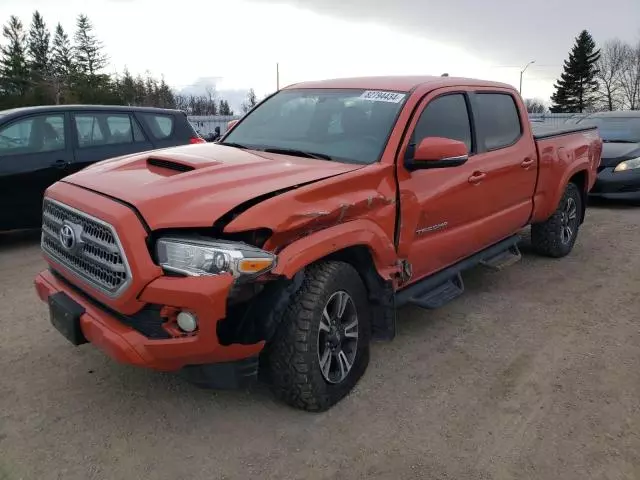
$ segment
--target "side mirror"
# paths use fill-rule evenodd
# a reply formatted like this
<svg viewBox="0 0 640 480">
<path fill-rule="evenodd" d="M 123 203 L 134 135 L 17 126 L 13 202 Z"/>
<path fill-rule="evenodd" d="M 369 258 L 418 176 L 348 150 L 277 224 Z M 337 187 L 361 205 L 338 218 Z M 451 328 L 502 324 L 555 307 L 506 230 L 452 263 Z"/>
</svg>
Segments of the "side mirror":
<svg viewBox="0 0 640 480">
<path fill-rule="evenodd" d="M 437 168 L 445 168 L 463 165 L 468 159 L 468 150 L 466 146 L 463 142 L 446 138 L 436 137 L 427 137 L 422 140 L 415 150 L 413 159 L 408 159 L 406 167 L 411 170 Z"/>
</svg>

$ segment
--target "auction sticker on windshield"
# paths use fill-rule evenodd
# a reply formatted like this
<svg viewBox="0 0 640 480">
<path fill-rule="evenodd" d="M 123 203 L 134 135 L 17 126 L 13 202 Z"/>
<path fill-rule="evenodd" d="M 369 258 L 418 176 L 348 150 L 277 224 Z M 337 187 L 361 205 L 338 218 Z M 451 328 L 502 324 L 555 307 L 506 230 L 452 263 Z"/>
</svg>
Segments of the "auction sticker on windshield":
<svg viewBox="0 0 640 480">
<path fill-rule="evenodd" d="M 362 100 L 366 100 L 384 102 L 395 103 L 399 103 L 405 98 L 405 94 L 396 92 L 370 90 L 362 93 L 360 97 Z"/>
</svg>

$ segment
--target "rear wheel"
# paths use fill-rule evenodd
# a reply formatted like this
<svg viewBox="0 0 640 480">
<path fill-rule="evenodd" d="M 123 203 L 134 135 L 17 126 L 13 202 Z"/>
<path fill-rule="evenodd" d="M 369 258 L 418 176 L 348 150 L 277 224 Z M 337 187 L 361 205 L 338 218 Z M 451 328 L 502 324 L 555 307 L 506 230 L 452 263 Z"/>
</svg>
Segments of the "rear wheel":
<svg viewBox="0 0 640 480">
<path fill-rule="evenodd" d="M 558 258 L 568 255 L 571 251 L 576 241 L 581 220 L 582 208 L 582 196 L 578 186 L 569 182 L 557 209 L 551 217 L 544 222 L 533 224 L 531 228 L 531 239 L 534 250 L 540 254 L 551 257 Z"/>
<path fill-rule="evenodd" d="M 286 311 L 273 341 L 266 349 L 266 364 L 275 394 L 289 405 L 308 411 L 323 411 L 334 405 L 350 392 L 365 371 L 369 361 L 370 315 L 367 293 L 358 273 L 351 265 L 341 262 L 326 262 L 309 267 L 303 284 Z"/>
</svg>

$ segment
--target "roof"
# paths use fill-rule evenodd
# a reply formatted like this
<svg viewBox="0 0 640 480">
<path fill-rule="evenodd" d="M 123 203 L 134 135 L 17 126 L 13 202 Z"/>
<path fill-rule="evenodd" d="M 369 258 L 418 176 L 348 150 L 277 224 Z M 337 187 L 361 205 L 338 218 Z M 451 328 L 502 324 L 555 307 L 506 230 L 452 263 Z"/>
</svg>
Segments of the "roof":
<svg viewBox="0 0 640 480">
<path fill-rule="evenodd" d="M 583 118 L 598 118 L 602 117 L 607 118 L 640 118 L 640 111 L 636 110 L 634 111 L 615 111 L 599 112 L 590 114 Z"/>
<path fill-rule="evenodd" d="M 373 76 L 371 77 L 357 77 L 304 82 L 287 86 L 286 89 L 300 89 L 322 88 L 333 89 L 350 88 L 394 91 L 403 92 L 409 92 L 420 86 L 428 86 L 434 88 L 440 88 L 450 86 L 479 86 L 500 87 L 513 89 L 512 86 L 503 83 L 473 79 L 456 77 L 426 76 Z"/>
<path fill-rule="evenodd" d="M 143 107 L 116 105 L 43 105 L 41 106 L 33 106 L 23 107 L 0 111 L 0 116 L 21 114 L 63 111 L 102 111 L 125 111 L 129 112 L 133 111 L 153 113 L 177 113 L 181 110 L 169 109 L 164 109 L 149 107 Z"/>
</svg>

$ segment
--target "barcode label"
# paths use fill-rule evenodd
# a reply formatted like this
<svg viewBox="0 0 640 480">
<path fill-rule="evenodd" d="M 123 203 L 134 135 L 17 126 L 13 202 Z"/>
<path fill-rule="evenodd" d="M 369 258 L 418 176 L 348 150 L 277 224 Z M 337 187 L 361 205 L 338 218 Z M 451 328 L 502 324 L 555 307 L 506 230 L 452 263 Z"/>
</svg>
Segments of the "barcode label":
<svg viewBox="0 0 640 480">
<path fill-rule="evenodd" d="M 396 92 L 382 91 L 373 90 L 371 91 L 366 91 L 359 97 L 364 100 L 383 102 L 395 103 L 399 103 L 405 98 L 405 94 Z"/>
</svg>

